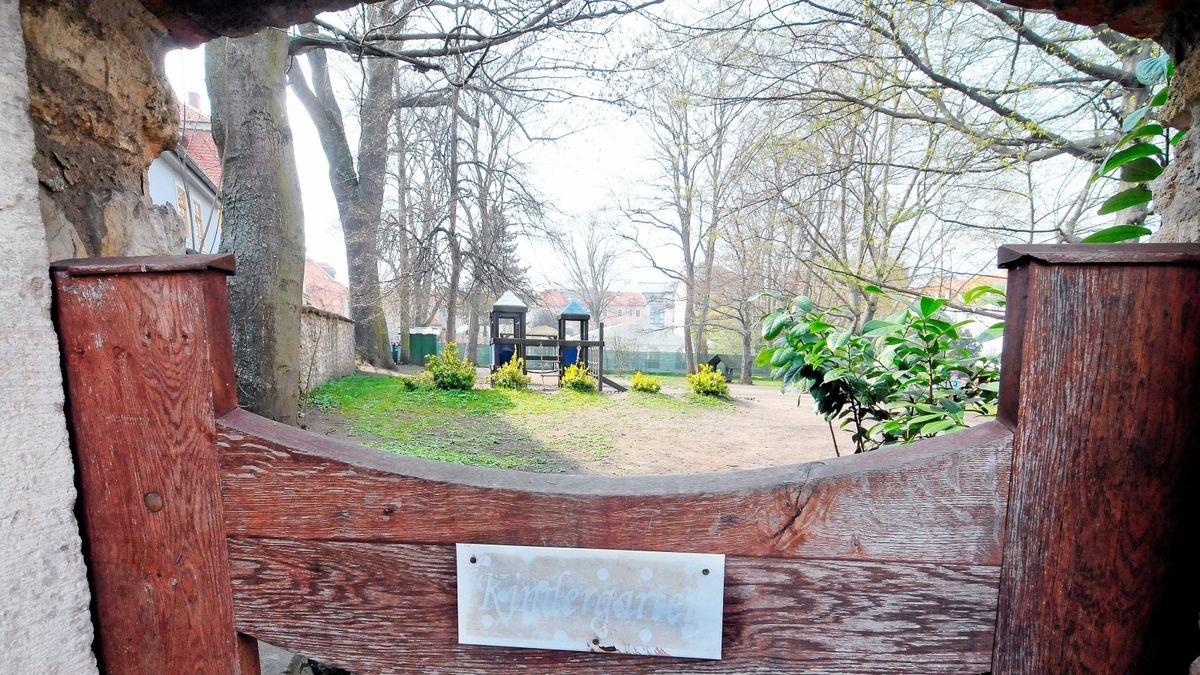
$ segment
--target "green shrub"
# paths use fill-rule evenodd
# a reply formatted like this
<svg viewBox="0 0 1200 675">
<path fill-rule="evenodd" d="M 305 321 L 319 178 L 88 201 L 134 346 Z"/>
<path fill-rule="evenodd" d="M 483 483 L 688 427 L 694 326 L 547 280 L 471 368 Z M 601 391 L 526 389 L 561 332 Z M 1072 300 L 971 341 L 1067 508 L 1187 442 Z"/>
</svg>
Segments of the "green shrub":
<svg viewBox="0 0 1200 675">
<path fill-rule="evenodd" d="M 567 367 L 562 378 L 562 386 L 575 391 L 587 393 L 597 391 L 597 384 L 596 380 L 589 372 L 586 365 L 581 366 L 576 364 Z"/>
<path fill-rule="evenodd" d="M 640 371 L 636 371 L 631 378 L 631 387 L 633 390 L 647 393 L 659 393 L 661 390 L 661 382 L 659 378 L 654 376 L 644 374 Z"/>
<path fill-rule="evenodd" d="M 451 342 L 446 344 L 440 356 L 435 355 L 427 358 L 426 370 L 437 388 L 449 390 L 468 390 L 473 389 L 476 379 L 475 366 L 467 359 L 459 355 L 459 350 L 455 343 Z"/>
<path fill-rule="evenodd" d="M 950 322 L 941 312 L 949 300 L 929 297 L 912 300 L 891 299 L 904 309 L 889 318 L 869 320 L 858 333 L 837 326 L 835 316 L 847 314 L 835 308 L 821 312 L 808 297 L 800 296 L 763 318 L 763 338 L 771 345 L 761 351 L 756 364 L 773 367 L 771 378 L 783 381 L 782 389 L 794 388 L 812 395 L 817 412 L 830 422 L 837 420 L 842 428 L 851 429 L 856 452 L 865 452 L 890 443 L 905 443 L 966 427 L 965 414 L 993 415 L 997 397 L 999 373 L 997 359 L 980 355 L 979 342 L 1001 334 L 1004 323 L 996 323 L 976 338 L 962 331 L 969 321 Z M 964 293 L 965 303 L 1003 306 L 1004 291 L 984 286 Z M 882 296 L 878 286 L 866 286 L 864 292 Z"/>
<path fill-rule="evenodd" d="M 532 378 L 524 373 L 525 362 L 523 358 L 515 357 L 510 359 L 488 377 L 492 387 L 517 390 L 528 388 Z"/>
<path fill-rule="evenodd" d="M 728 398 L 730 394 L 729 387 L 722 374 L 707 364 L 701 364 L 697 373 L 688 374 L 686 378 L 694 393 L 701 395 Z"/>
</svg>

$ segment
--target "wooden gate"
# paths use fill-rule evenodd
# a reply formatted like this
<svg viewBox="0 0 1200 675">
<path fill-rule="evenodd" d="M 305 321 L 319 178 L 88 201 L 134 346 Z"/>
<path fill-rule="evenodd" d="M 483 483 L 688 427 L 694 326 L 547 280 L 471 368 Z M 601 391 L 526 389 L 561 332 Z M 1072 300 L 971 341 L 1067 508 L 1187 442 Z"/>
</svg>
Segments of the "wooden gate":
<svg viewBox="0 0 1200 675">
<path fill-rule="evenodd" d="M 256 673 L 256 638 L 360 672 L 734 672 L 929 673 L 1182 672 L 1197 653 L 1196 490 L 1200 409 L 1200 246 L 1013 246 L 999 252 L 1010 279 L 1000 418 L 947 437 L 840 459 L 726 474 L 625 478 L 543 475 L 449 465 L 390 455 L 268 421 L 237 408 L 225 286 L 231 258 L 210 256 L 74 260 L 53 266 L 55 314 L 61 341 L 101 664 L 112 673 Z M 727 555 L 722 661 L 706 661 L 473 646 L 456 643 L 456 542 L 718 553 Z"/>
</svg>

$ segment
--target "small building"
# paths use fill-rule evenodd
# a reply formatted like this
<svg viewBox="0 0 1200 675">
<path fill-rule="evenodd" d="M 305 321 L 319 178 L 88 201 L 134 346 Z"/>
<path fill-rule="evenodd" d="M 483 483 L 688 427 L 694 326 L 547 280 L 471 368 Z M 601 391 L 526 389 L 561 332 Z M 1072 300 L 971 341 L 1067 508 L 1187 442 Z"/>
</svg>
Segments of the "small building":
<svg viewBox="0 0 1200 675">
<path fill-rule="evenodd" d="M 713 355 L 706 363 L 722 375 L 726 382 L 733 382 L 733 373 L 740 368 L 740 363 L 736 361 L 730 356 L 722 354 Z"/>
</svg>

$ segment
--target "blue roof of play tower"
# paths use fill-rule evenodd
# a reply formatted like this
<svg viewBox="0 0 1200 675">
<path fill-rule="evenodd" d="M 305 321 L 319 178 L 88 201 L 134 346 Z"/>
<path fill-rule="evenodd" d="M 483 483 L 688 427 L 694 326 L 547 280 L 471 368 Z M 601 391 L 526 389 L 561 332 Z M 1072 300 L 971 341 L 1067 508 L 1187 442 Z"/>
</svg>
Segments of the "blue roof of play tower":
<svg viewBox="0 0 1200 675">
<path fill-rule="evenodd" d="M 590 315 L 589 311 L 577 300 L 571 300 L 560 314 L 560 318 L 568 319 L 572 320 L 589 319 Z"/>
</svg>

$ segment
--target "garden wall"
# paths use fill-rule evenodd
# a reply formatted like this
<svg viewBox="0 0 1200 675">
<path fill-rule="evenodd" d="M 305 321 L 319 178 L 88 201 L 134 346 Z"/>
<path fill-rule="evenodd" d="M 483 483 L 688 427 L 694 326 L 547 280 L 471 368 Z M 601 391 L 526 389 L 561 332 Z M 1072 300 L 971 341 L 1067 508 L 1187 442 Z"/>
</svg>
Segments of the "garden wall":
<svg viewBox="0 0 1200 675">
<path fill-rule="evenodd" d="M 302 395 L 331 380 L 351 373 L 355 371 L 354 348 L 354 322 L 346 317 L 305 304 L 301 311 L 301 391 Z"/>
</svg>

